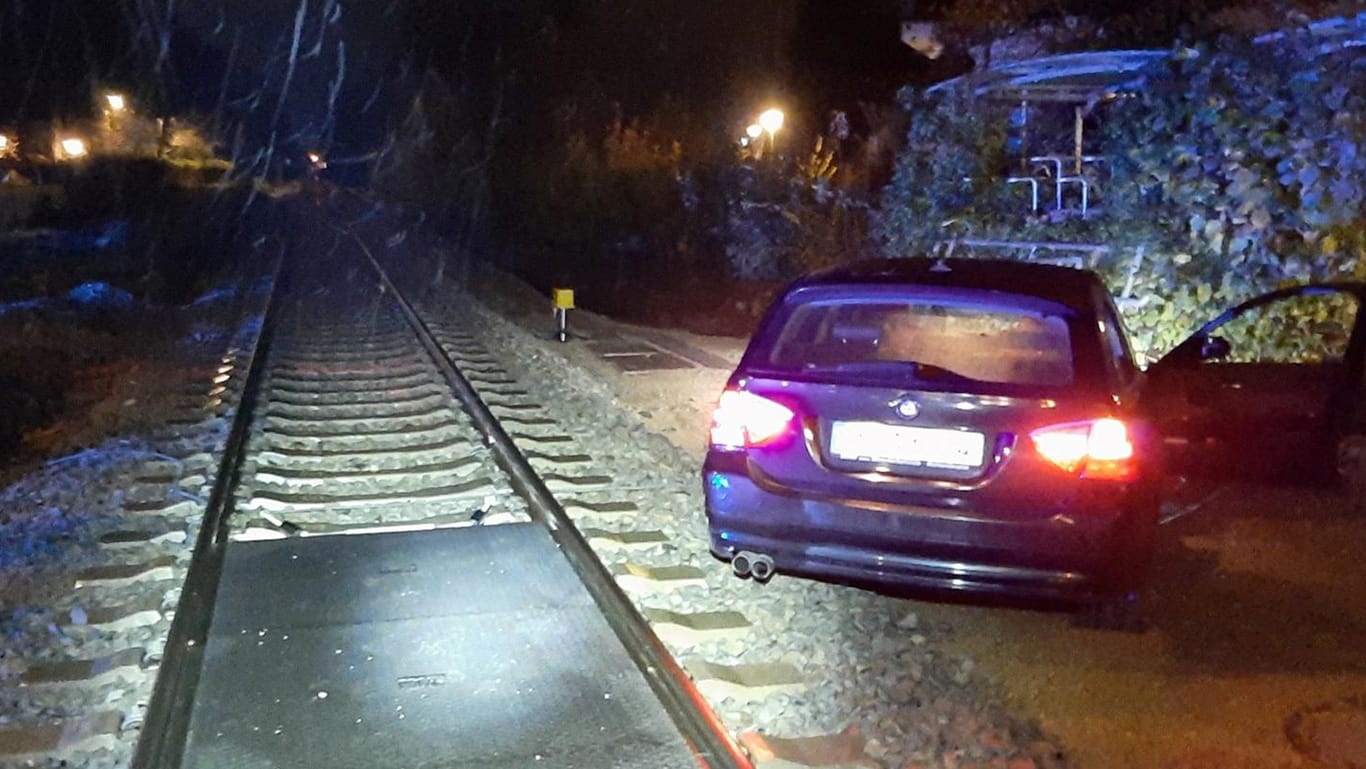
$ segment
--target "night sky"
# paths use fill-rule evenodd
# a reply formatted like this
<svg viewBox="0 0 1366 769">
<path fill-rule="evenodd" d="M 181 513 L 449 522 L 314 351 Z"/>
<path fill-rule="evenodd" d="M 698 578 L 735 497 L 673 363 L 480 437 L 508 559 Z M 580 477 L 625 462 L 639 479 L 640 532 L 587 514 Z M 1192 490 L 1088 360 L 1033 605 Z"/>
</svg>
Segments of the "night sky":
<svg viewBox="0 0 1366 769">
<path fill-rule="evenodd" d="M 94 89 L 111 84 L 131 92 L 145 111 L 212 118 L 225 143 L 238 134 L 248 146 L 265 144 L 273 135 L 281 148 L 325 147 L 344 155 L 373 150 L 406 117 L 417 93 L 440 91 L 471 119 L 457 129 L 467 133 L 481 121 L 494 123 L 513 151 L 551 139 L 566 127 L 598 132 L 617 119 L 643 121 L 693 150 L 729 136 L 770 102 L 787 107 L 790 130 L 815 135 L 832 110 L 845 110 L 858 123 L 862 105 L 890 105 L 897 87 L 952 76 L 963 59 L 929 62 L 899 43 L 899 22 L 908 9 L 989 25 L 1007 11 L 1032 19 L 1082 8 L 1118 16 L 1129 12 L 1167 32 L 1178 27 L 1181 14 L 1199 14 L 1203 1 L 1156 0 L 1137 11 L 1120 2 L 1085 3 L 1060 0 L 861 0 L 854 4 L 825 0 L 689 0 L 669 3 L 652 0 L 303 0 L 296 66 L 289 67 L 300 3 L 279 0 L 0 0 L 0 125 L 78 117 L 92 107 Z"/>
<path fill-rule="evenodd" d="M 450 81 L 464 81 L 474 101 L 489 100 L 498 89 L 524 120 L 542 120 L 571 101 L 590 113 L 608 103 L 628 117 L 647 115 L 671 103 L 695 120 L 742 120 L 755 103 L 776 99 L 816 116 L 834 108 L 855 109 L 859 100 L 886 101 L 924 62 L 898 42 L 898 3 L 867 0 L 851 11 L 836 3 L 790 0 L 657 2 L 642 0 L 308 0 L 300 38 L 300 60 L 291 77 L 279 133 L 311 142 L 328 141 L 356 149 L 379 144 L 387 127 L 401 117 L 427 69 Z M 223 112 L 268 132 L 288 65 L 298 5 L 287 0 L 178 0 L 168 50 L 158 66 L 167 4 L 162 0 L 0 0 L 0 125 L 56 117 L 72 120 L 90 109 L 92 88 L 108 84 L 124 88 L 157 109 L 179 114 Z M 329 89 L 344 62 L 345 75 L 339 92 L 340 114 L 333 126 L 325 118 Z"/>
</svg>

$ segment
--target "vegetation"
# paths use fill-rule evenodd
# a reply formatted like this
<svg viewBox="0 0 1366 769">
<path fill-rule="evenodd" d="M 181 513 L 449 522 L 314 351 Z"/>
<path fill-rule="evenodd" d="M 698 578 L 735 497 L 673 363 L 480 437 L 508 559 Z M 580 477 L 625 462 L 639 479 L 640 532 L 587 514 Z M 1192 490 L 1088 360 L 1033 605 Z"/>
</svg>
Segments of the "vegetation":
<svg viewBox="0 0 1366 769">
<path fill-rule="evenodd" d="M 1324 51 L 1323 40 L 1301 31 L 1263 44 L 1240 40 L 1176 50 L 1147 75 L 1131 97 L 1109 104 L 1100 131 L 1110 171 L 1103 188 L 1104 211 L 1095 216 L 1060 220 L 1023 216 L 1019 190 L 1003 183 L 1012 164 L 1006 153 L 1004 122 L 966 104 L 964 93 L 903 93 L 902 100 L 912 120 L 907 148 L 898 161 L 896 177 L 886 191 L 876 233 L 892 253 L 928 252 L 954 232 L 969 231 L 974 237 L 1104 243 L 1111 249 L 1097 264 L 1117 294 L 1125 288 L 1137 248 L 1143 250 L 1127 318 L 1143 349 L 1164 350 L 1208 316 L 1211 310 L 1287 282 L 1366 277 L 1366 67 L 1352 49 Z"/>
</svg>

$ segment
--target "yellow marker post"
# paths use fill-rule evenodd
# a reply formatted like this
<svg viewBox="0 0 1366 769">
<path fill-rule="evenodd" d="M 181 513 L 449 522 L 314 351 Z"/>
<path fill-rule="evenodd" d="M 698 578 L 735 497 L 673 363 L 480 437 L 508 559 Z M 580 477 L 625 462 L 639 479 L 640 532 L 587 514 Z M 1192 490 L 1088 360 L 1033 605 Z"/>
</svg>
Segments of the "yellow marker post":
<svg viewBox="0 0 1366 769">
<path fill-rule="evenodd" d="M 559 342 L 566 342 L 568 337 L 567 328 L 567 321 L 568 311 L 574 308 L 574 289 L 562 288 L 553 288 L 551 294 L 556 324 L 556 337 Z"/>
</svg>

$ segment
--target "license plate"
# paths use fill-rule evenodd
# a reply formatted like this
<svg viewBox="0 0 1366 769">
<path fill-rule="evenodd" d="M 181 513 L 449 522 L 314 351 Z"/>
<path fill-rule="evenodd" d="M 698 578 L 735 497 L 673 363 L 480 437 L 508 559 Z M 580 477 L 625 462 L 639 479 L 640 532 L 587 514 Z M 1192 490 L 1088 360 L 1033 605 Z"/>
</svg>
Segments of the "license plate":
<svg viewBox="0 0 1366 769">
<path fill-rule="evenodd" d="M 961 469 L 978 468 L 982 466 L 985 452 L 985 435 L 978 432 L 936 428 L 913 427 L 873 422 L 834 422 L 831 431 L 830 450 L 834 456 L 844 460 L 890 464 Z"/>
</svg>

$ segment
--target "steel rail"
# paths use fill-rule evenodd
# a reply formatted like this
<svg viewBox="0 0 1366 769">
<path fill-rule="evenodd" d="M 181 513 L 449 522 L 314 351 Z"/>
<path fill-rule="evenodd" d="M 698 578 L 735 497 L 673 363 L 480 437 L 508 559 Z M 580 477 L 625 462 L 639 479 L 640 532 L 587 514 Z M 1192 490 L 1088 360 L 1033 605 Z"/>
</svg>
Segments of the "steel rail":
<svg viewBox="0 0 1366 769">
<path fill-rule="evenodd" d="M 399 307 L 488 444 L 498 464 L 508 473 L 512 487 L 526 500 L 532 518 L 544 525 L 587 589 L 702 767 L 709 769 L 753 769 L 753 765 L 688 676 L 599 559 L 571 519 L 466 378 L 445 352 L 423 319 L 397 287 L 363 240 L 349 229 L 334 228 L 356 242 Z"/>
<path fill-rule="evenodd" d="M 274 330 L 274 324 L 289 245 L 283 243 L 272 271 L 273 279 L 260 332 L 251 351 L 249 367 L 201 525 L 154 684 L 154 688 L 131 764 L 131 769 L 176 769 L 182 765 L 195 693 L 202 669 L 205 645 L 220 582 L 228 537 L 228 522 L 235 508 L 232 493 L 238 482 L 259 389 Z"/>
</svg>

